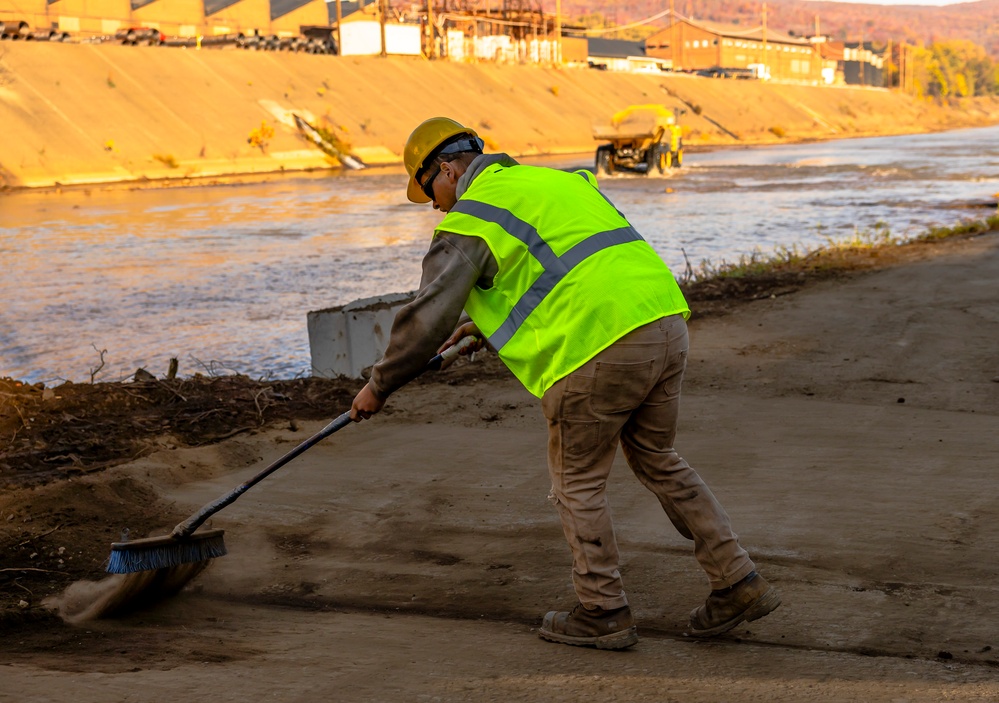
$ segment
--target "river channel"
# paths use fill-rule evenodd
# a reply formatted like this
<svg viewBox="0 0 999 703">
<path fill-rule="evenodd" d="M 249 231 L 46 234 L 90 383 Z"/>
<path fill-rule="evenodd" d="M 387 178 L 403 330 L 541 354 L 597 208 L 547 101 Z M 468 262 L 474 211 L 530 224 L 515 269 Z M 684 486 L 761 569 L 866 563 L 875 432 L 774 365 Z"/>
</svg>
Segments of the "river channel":
<svg viewBox="0 0 999 703">
<path fill-rule="evenodd" d="M 180 360 L 180 374 L 238 372 L 257 378 L 290 378 L 311 373 L 306 313 L 386 293 L 415 290 L 420 278 L 420 260 L 440 213 L 407 202 L 403 169 L 395 167 L 351 172 L 285 176 L 254 183 L 163 188 L 98 187 L 0 195 L 0 377 L 48 383 L 127 379 L 140 366 L 161 377 L 174 357 Z M 680 277 L 688 264 L 732 262 L 755 251 L 767 256 L 780 247 L 809 249 L 866 232 L 888 230 L 897 236 L 915 236 L 932 226 L 949 226 L 992 213 L 967 204 L 992 201 L 999 190 L 999 127 L 922 135 L 841 140 L 799 145 L 725 149 L 688 153 L 684 167 L 663 177 L 617 176 L 601 179 L 601 188 Z M 523 162 L 562 168 L 591 167 L 591 154 L 527 159 Z"/>
</svg>

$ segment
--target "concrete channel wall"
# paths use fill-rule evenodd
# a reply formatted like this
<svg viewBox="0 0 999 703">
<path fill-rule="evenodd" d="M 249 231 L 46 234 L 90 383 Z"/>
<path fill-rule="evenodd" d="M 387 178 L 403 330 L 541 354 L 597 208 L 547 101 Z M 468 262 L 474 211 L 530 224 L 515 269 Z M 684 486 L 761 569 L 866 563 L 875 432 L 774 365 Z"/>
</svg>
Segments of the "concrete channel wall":
<svg viewBox="0 0 999 703">
<path fill-rule="evenodd" d="M 656 103 L 687 111 L 681 118 L 689 148 L 701 144 L 775 143 L 786 140 L 916 132 L 999 121 L 997 102 L 968 102 L 947 110 L 888 91 L 773 84 L 750 81 L 484 63 L 458 64 L 412 57 L 354 57 L 214 49 L 16 41 L 0 43 L 0 188 L 46 187 L 166 179 L 178 180 L 332 167 L 328 159 L 296 132 L 292 113 L 326 124 L 370 164 L 397 164 L 406 137 L 417 123 L 442 111 L 478 130 L 491 150 L 517 155 L 592 151 L 592 128 L 630 104 Z M 251 136 L 263 127 L 274 132 L 255 147 Z"/>
</svg>

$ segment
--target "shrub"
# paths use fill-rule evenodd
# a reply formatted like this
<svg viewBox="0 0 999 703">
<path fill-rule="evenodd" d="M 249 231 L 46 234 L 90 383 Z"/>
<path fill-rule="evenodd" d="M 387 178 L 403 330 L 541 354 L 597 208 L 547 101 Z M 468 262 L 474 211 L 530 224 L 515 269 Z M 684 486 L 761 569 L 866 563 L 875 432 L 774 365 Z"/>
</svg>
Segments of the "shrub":
<svg viewBox="0 0 999 703">
<path fill-rule="evenodd" d="M 265 151 L 269 143 L 270 139 L 274 137 L 275 131 L 264 119 L 259 127 L 251 131 L 248 137 L 247 141 L 250 145 L 263 151 Z"/>
</svg>

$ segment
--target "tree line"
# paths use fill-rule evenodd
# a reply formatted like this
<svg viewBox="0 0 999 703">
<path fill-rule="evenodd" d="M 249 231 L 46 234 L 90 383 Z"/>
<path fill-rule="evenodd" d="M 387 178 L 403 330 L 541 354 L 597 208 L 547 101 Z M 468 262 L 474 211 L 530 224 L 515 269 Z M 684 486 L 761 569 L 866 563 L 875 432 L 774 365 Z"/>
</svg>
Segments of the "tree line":
<svg viewBox="0 0 999 703">
<path fill-rule="evenodd" d="M 854 36 L 839 27 L 832 38 L 849 43 L 862 42 L 876 53 L 891 53 L 887 58 L 888 84 L 920 97 L 943 99 L 999 94 L 999 64 L 985 47 L 969 39 L 961 38 L 925 42 L 910 32 L 903 32 L 904 41 L 892 41 L 884 31 L 878 32 L 869 21 L 857 24 L 865 29 Z M 574 16 L 573 23 L 589 29 L 621 26 L 622 30 L 603 36 L 634 41 L 639 41 L 668 25 L 668 20 L 660 19 L 653 23 L 631 26 L 625 23 L 635 20 L 641 11 L 649 11 L 640 0 L 620 3 L 613 16 L 595 11 Z M 716 19 L 740 22 L 748 26 L 746 14 L 754 4 L 736 0 L 714 0 L 710 7 L 723 16 Z M 855 17 L 851 6 L 835 7 L 844 17 Z M 898 9 L 859 5 L 861 11 Z M 687 0 L 677 0 L 675 5 L 679 13 Z M 905 8 L 930 11 L 942 8 Z M 805 32 L 791 30 L 792 34 L 804 36 Z M 785 0 L 787 7 L 794 7 L 789 0 Z"/>
<path fill-rule="evenodd" d="M 999 64 L 991 59 L 984 47 L 967 40 L 936 41 L 924 46 L 905 46 L 894 50 L 888 68 L 891 85 L 901 87 L 919 97 L 944 99 L 990 95 L 999 95 Z"/>
</svg>

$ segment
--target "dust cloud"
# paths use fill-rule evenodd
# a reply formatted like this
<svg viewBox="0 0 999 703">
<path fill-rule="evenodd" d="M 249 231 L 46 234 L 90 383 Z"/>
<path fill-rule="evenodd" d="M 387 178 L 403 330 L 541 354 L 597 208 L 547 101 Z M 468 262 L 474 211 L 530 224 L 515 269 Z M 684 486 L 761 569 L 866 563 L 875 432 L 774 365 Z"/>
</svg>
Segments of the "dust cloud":
<svg viewBox="0 0 999 703">
<path fill-rule="evenodd" d="M 47 598 L 42 603 L 43 607 L 55 613 L 67 623 L 76 624 L 96 619 L 114 617 L 149 608 L 174 595 L 206 568 L 208 562 L 196 562 L 173 567 L 122 575 L 116 574 L 98 581 L 83 580 L 75 582 L 58 595 Z"/>
</svg>

